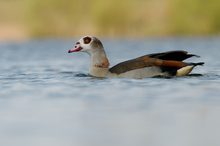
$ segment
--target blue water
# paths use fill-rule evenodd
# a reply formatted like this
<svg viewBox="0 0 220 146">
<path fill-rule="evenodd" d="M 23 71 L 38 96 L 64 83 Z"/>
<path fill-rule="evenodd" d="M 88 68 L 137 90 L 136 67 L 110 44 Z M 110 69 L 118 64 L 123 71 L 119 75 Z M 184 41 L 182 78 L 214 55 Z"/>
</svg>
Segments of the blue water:
<svg viewBox="0 0 220 146">
<path fill-rule="evenodd" d="M 201 76 L 191 76 L 167 79 L 161 78 L 148 78 L 139 80 L 133 79 L 110 79 L 112 78 L 101 79 L 88 76 L 89 58 L 87 54 L 80 53 L 68 54 L 67 51 L 77 39 L 69 40 L 56 39 L 38 40 L 34 40 L 22 42 L 0 42 L 0 146 L 100 146 L 201 146 L 220 146 L 220 122 L 220 38 L 215 37 L 213 38 L 148 38 L 139 40 L 127 39 L 102 39 L 111 64 L 113 65 L 122 61 L 146 54 L 171 50 L 184 49 L 192 53 L 200 55 L 202 58 L 193 58 L 188 60 L 196 62 L 204 61 L 206 64 L 202 67 L 198 67 L 192 72 L 202 74 Z"/>
</svg>

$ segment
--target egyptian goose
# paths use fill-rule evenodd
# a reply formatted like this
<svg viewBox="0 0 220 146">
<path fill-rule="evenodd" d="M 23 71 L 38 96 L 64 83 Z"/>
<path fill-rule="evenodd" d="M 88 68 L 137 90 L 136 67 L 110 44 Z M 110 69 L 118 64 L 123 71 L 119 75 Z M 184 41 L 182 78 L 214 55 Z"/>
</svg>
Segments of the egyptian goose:
<svg viewBox="0 0 220 146">
<path fill-rule="evenodd" d="M 193 56 L 197 56 L 198 55 L 189 54 L 185 51 L 172 51 L 147 55 L 143 56 L 130 60 L 120 63 L 110 68 L 109 67 L 109 62 L 104 49 L 103 45 L 100 40 L 95 37 L 90 36 L 86 36 L 77 41 L 74 48 L 69 50 L 68 53 L 77 52 L 85 52 L 89 54 L 91 58 L 91 63 L 89 71 L 89 74 L 96 77 L 115 77 L 136 78 L 140 78 L 160 76 L 168 77 L 175 76 L 184 76 L 189 74 L 195 66 L 204 64 L 204 62 L 194 63 L 187 63 L 182 61 Z"/>
</svg>

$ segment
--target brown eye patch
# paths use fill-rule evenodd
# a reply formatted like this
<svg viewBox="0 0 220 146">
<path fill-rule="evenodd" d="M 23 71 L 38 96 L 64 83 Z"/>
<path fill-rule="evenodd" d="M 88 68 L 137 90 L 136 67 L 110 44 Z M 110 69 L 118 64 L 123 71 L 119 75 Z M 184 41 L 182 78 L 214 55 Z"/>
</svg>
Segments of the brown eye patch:
<svg viewBox="0 0 220 146">
<path fill-rule="evenodd" d="M 83 40 L 85 44 L 89 44 L 90 43 L 92 39 L 90 37 L 87 37 L 83 38 Z"/>
</svg>

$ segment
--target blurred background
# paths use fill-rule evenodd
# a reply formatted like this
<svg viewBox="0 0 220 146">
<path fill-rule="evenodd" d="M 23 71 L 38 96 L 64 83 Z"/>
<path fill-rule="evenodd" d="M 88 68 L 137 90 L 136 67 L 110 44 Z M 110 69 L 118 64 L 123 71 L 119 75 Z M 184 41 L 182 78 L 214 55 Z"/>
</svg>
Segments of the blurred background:
<svg viewBox="0 0 220 146">
<path fill-rule="evenodd" d="M 109 1 L 97 0 L 46 0 L 0 0 L 0 39 L 3 40 L 14 39 L 18 40 L 23 39 L 47 37 L 53 37 L 66 38 L 88 34 L 110 37 L 135 37 L 158 36 L 178 36 L 182 35 L 186 36 L 217 35 L 220 33 L 220 0 L 136 0 L 113 0 Z"/>
<path fill-rule="evenodd" d="M 219 51 L 220 45 L 220 0 L 0 0 L 0 128 L 0 146 L 128 146 L 220 146 L 220 91 L 220 55 Z M 147 78 L 142 80 L 111 78 L 98 79 L 88 76 L 89 57 L 82 53 L 67 54 L 69 50 L 80 37 L 85 35 L 94 35 L 101 39 L 105 47 L 111 66 L 123 61 L 147 54 L 175 50 L 185 50 L 191 53 L 201 56 L 201 58 L 193 58 L 188 62 L 205 62 L 204 66 L 193 69 L 194 76 L 167 79 L 161 78 Z"/>
</svg>

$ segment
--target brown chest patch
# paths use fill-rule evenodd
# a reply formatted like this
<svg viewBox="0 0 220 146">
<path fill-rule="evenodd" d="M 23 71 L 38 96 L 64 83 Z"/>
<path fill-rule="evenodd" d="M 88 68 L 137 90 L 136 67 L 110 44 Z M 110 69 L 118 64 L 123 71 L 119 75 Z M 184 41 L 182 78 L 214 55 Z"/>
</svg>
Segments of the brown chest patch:
<svg viewBox="0 0 220 146">
<path fill-rule="evenodd" d="M 95 67 L 104 68 L 108 68 L 109 66 L 109 62 L 107 58 L 100 64 L 95 64 Z"/>
</svg>

